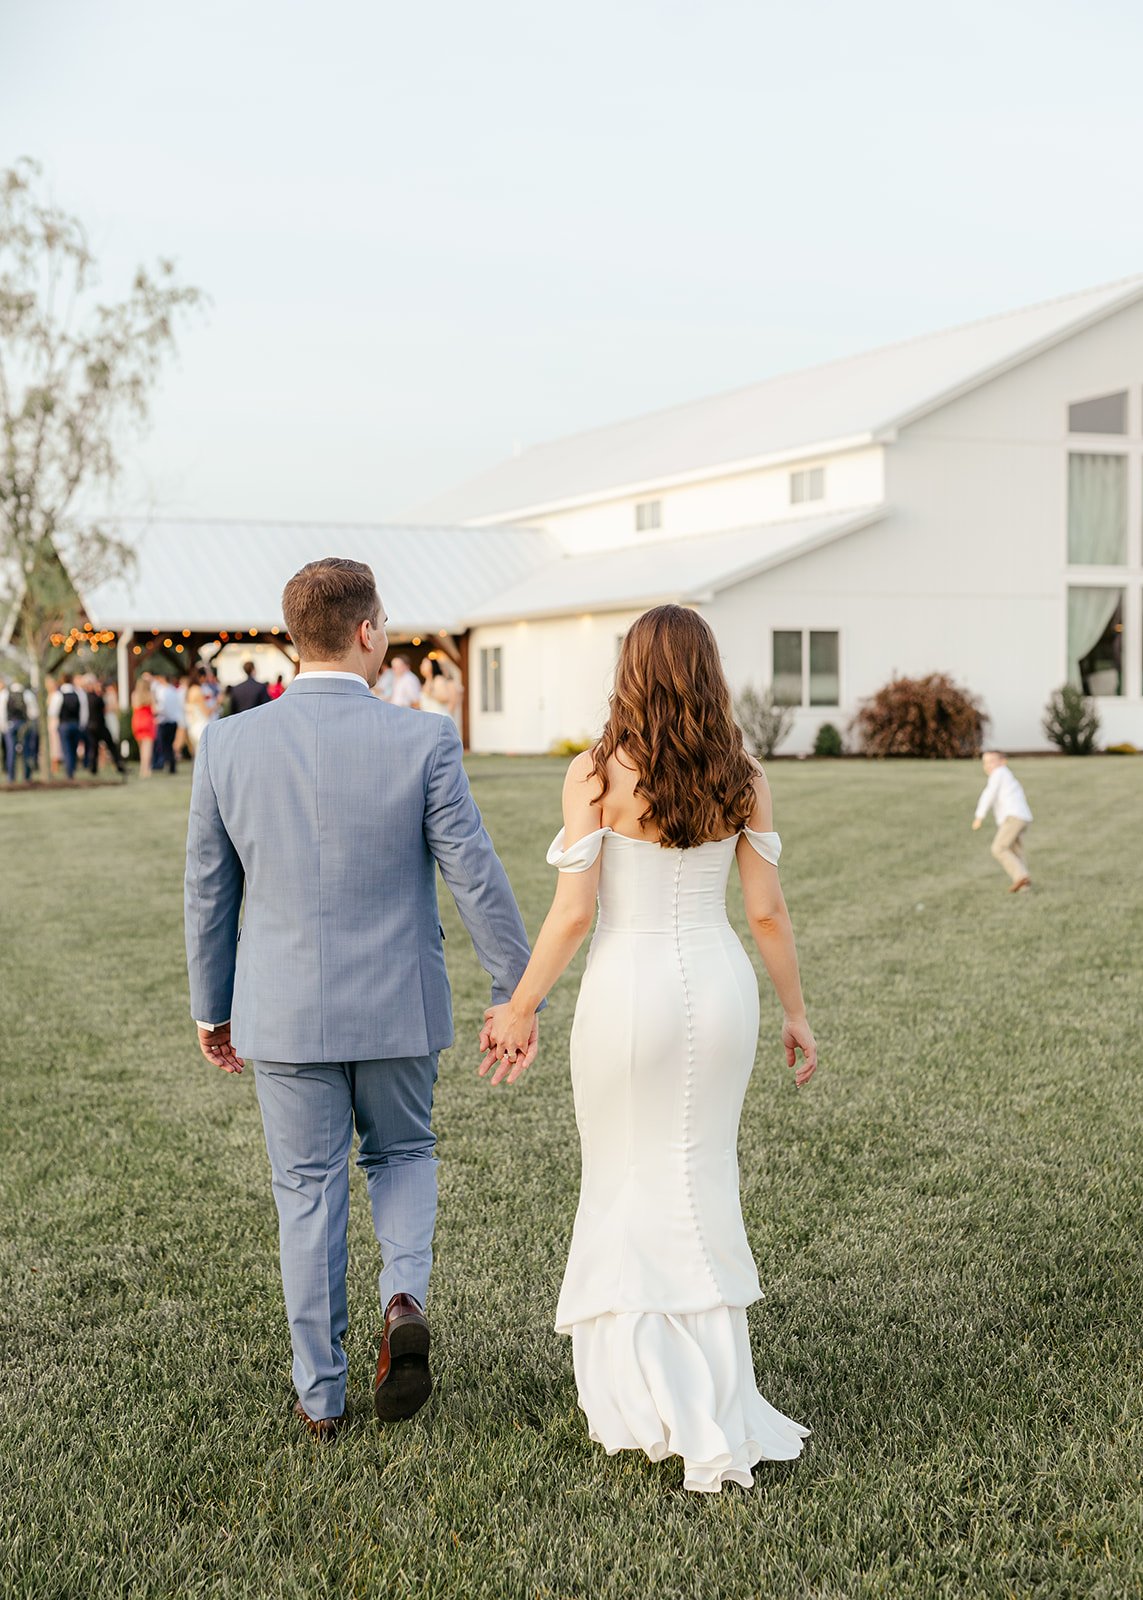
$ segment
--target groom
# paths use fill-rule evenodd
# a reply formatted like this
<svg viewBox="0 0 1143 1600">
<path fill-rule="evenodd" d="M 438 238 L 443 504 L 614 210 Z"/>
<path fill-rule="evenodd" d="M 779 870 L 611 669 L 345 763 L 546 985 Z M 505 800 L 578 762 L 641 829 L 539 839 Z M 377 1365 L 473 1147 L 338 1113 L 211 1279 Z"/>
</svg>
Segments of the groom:
<svg viewBox="0 0 1143 1600">
<path fill-rule="evenodd" d="M 439 1052 L 453 1042 L 451 1011 L 434 879 L 439 866 L 499 1002 L 508 999 L 529 959 L 526 933 L 505 874 L 470 793 L 454 723 L 382 703 L 371 694 L 389 644 L 373 573 L 367 565 L 332 557 L 303 567 L 284 588 L 283 617 L 301 657 L 298 677 L 279 700 L 207 727 L 196 757 L 187 843 L 185 910 L 191 1005 L 205 1058 L 230 1074 L 252 1058 L 279 1217 L 281 1264 L 299 1419 L 316 1438 L 333 1439 L 345 1415 L 348 1162 L 355 1125 L 381 1254 L 380 1297 L 385 1317 L 373 1395 L 380 1420 L 411 1417 L 431 1393 L 425 1311 L 437 1198 L 431 1107 Z M 535 1027 L 524 1065 L 536 1057 Z"/>
</svg>

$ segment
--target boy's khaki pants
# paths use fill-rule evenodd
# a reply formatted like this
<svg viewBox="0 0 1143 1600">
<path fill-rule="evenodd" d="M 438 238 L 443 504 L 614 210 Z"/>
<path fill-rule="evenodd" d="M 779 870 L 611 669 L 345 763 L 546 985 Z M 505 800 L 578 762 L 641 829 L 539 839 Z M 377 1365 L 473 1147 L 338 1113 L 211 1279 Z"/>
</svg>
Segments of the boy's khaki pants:
<svg viewBox="0 0 1143 1600">
<path fill-rule="evenodd" d="M 1000 823 L 991 846 L 991 853 L 1014 883 L 1029 877 L 1023 845 L 1023 837 L 1027 824 L 1022 818 L 1010 817 Z"/>
</svg>

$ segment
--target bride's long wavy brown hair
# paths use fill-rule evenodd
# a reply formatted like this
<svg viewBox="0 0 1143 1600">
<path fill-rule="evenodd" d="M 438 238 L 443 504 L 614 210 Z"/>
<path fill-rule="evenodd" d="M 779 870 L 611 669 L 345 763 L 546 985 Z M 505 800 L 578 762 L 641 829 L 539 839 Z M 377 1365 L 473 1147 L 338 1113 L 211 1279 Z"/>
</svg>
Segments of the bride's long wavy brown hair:
<svg viewBox="0 0 1143 1600">
<path fill-rule="evenodd" d="M 741 731 L 734 720 L 731 695 L 711 628 L 696 612 L 677 605 L 663 605 L 647 611 L 634 622 L 622 642 L 607 723 L 593 753 L 593 768 L 602 799 L 608 790 L 607 762 L 617 752 L 636 772 L 635 794 L 647 801 L 639 824 L 656 828 L 663 846 L 686 848 L 742 830 L 753 811 L 756 768 L 746 753 Z"/>
</svg>

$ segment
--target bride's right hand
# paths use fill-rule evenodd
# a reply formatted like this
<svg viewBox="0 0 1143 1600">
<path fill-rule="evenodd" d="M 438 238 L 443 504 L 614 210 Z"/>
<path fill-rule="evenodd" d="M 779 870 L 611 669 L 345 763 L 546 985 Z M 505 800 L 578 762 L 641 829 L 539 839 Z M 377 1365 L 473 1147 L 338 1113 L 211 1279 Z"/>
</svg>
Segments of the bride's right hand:
<svg viewBox="0 0 1143 1600">
<path fill-rule="evenodd" d="M 799 1088 L 809 1081 L 817 1066 L 817 1045 L 807 1019 L 803 1016 L 797 1018 L 785 1016 L 783 1020 L 782 1039 L 788 1066 L 795 1069 L 795 1083 Z M 802 1052 L 802 1063 L 797 1065 L 797 1050 Z"/>
</svg>

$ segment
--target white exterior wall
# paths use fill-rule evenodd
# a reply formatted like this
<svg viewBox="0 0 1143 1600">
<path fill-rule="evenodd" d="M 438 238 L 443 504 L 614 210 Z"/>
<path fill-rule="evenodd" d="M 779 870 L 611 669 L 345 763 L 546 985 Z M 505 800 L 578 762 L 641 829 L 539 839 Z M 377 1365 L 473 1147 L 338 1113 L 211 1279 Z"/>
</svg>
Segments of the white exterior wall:
<svg viewBox="0 0 1143 1600">
<path fill-rule="evenodd" d="M 887 482 L 889 503 L 936 548 L 931 568 L 950 604 L 934 607 L 933 625 L 945 634 L 955 613 L 973 644 L 973 664 L 964 677 L 984 695 L 994 719 L 992 735 L 998 743 L 1026 749 L 1045 745 L 1039 719 L 1049 694 L 1067 679 L 1067 585 L 1113 581 L 1125 590 L 1124 696 L 1099 700 L 1103 743 L 1127 739 L 1143 744 L 1143 307 L 1136 304 L 906 429 L 890 451 Z M 1070 450 L 1126 453 L 1129 458 L 1128 566 L 1070 569 L 1067 560 L 1067 458 Z M 1123 390 L 1128 392 L 1128 436 L 1068 436 L 1066 411 L 1070 402 Z"/>
<path fill-rule="evenodd" d="M 1067 679 L 1067 456 L 1069 448 L 1128 451 L 1132 460 L 1129 514 L 1130 566 L 1072 571 L 1072 582 L 1117 580 L 1127 590 L 1124 697 L 1099 701 L 1103 743 L 1128 739 L 1143 747 L 1143 307 L 1132 307 L 906 428 L 887 451 L 885 520 L 724 593 L 703 610 L 717 631 L 732 684 L 770 681 L 772 629 L 838 629 L 840 637 L 841 706 L 801 709 L 783 752 L 808 751 L 820 722 L 847 723 L 860 701 L 898 672 L 912 676 L 944 670 L 981 697 L 992 719 L 988 737 L 1011 749 L 1047 748 L 1039 721 L 1049 693 Z M 1127 389 L 1130 436 L 1068 440 L 1066 407 L 1073 401 Z"/>
<path fill-rule="evenodd" d="M 839 631 L 841 704 L 800 709 L 784 753 L 808 751 L 823 720 L 845 727 L 860 701 L 895 675 L 946 671 L 981 697 L 991 718 L 989 738 L 1013 750 L 1047 748 L 1039 722 L 1049 694 L 1067 679 L 1067 583 L 1113 582 L 1125 590 L 1125 696 L 1099 701 L 1103 742 L 1143 742 L 1143 309 L 1128 308 L 909 426 L 883 451 L 855 451 L 827 462 L 827 500 L 806 505 L 807 515 L 885 499 L 888 509 L 880 522 L 723 592 L 701 608 L 716 629 L 733 688 L 770 681 L 772 629 L 805 628 Z M 473 749 L 543 751 L 557 738 L 589 736 L 601 725 L 618 639 L 637 612 L 476 629 L 473 636 Z M 1067 458 L 1069 450 L 1125 451 L 1129 458 L 1129 561 L 1124 568 L 1067 568 Z M 789 517 L 787 467 L 662 492 L 664 536 Z M 633 498 L 545 519 L 547 527 L 575 551 L 635 543 Z M 1122 390 L 1129 393 L 1129 435 L 1068 438 L 1068 403 Z M 505 711 L 496 717 L 479 713 L 479 647 L 500 642 L 505 648 Z"/>
<path fill-rule="evenodd" d="M 544 753 L 559 739 L 592 739 L 603 727 L 621 637 L 639 612 L 624 612 L 482 626 L 473 629 L 470 640 L 470 746 L 475 753 Z M 497 646 L 502 648 L 503 711 L 496 713 L 481 710 L 481 649 Z"/>
<path fill-rule="evenodd" d="M 740 527 L 821 515 L 879 503 L 884 493 L 884 450 L 880 447 L 870 447 L 771 468 L 707 479 L 701 482 L 647 491 L 544 516 L 516 518 L 523 525 L 542 528 L 558 538 L 570 554 L 577 554 L 652 541 L 661 538 L 723 531 Z M 790 502 L 790 473 L 815 467 L 825 467 L 825 498 L 795 505 Z M 662 521 L 658 530 L 637 533 L 635 505 L 648 500 L 660 500 Z"/>
</svg>

